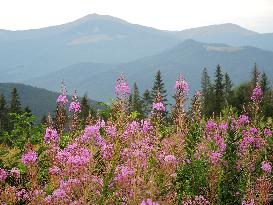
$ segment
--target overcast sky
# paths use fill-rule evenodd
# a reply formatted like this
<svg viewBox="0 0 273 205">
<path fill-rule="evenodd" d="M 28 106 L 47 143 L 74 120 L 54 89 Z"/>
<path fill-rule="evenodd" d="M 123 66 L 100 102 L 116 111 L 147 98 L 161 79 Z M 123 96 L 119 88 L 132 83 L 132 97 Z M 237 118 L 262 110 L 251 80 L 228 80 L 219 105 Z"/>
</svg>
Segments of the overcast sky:
<svg viewBox="0 0 273 205">
<path fill-rule="evenodd" d="M 235 23 L 247 28 L 260 32 L 273 32 L 273 0 L 0 0 L 0 29 L 19 30 L 23 29 L 38 28 L 65 23 L 92 13 L 105 14 L 121 18 L 130 22 L 161 29 L 172 30 L 177 30 L 214 24 L 227 23 Z"/>
</svg>

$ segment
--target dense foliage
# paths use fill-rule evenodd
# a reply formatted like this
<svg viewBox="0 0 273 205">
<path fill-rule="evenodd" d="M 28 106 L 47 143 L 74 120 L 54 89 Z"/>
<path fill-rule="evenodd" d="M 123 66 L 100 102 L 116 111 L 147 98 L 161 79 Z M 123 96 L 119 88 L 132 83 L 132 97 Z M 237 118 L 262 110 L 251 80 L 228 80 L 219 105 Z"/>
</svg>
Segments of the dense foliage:
<svg viewBox="0 0 273 205">
<path fill-rule="evenodd" d="M 147 90 L 141 99 L 136 83 L 132 93 L 123 75 L 118 78 L 115 89 L 116 99 L 112 101 L 111 105 L 104 104 L 105 109 L 99 111 L 95 114 L 88 110 L 88 104 L 84 98 L 80 103 L 75 93 L 70 104 L 64 86 L 60 95 L 57 99 L 57 108 L 53 117 L 48 116 L 46 126 L 34 125 L 32 117 L 25 114 L 14 114 L 15 121 L 13 129 L 5 134 L 6 141 L 2 141 L 0 149 L 0 203 L 5 204 L 76 204 L 134 204 L 149 205 L 164 204 L 203 205 L 207 204 L 232 205 L 240 204 L 244 205 L 269 204 L 272 200 L 272 173 L 273 152 L 272 119 L 263 115 L 265 90 L 259 80 L 251 89 L 249 99 L 244 105 L 244 110 L 236 109 L 223 98 L 227 94 L 232 95 L 231 82 L 227 75 L 222 75 L 219 65 L 215 73 L 216 83 L 212 86 L 208 86 L 209 93 L 196 92 L 192 99 L 190 108 L 186 109 L 189 90 L 189 86 L 181 74 L 176 81 L 174 88 L 174 98 L 175 102 L 168 113 L 165 102 L 164 85 L 161 80 L 155 79 L 162 90 L 154 87 L 151 92 Z M 213 106 L 221 106 L 213 116 L 203 113 L 205 94 L 213 96 Z M 208 77 L 204 77 L 204 81 L 209 82 Z M 144 103 L 148 107 L 141 107 Z M 148 110 L 152 111 L 147 115 Z"/>
</svg>

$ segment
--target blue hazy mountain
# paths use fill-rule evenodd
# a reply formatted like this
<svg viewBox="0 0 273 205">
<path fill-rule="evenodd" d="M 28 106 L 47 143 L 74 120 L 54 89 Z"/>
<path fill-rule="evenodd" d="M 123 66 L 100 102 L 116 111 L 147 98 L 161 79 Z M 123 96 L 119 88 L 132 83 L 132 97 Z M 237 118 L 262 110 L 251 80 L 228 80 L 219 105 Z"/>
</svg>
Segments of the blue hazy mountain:
<svg viewBox="0 0 273 205">
<path fill-rule="evenodd" d="M 166 32 L 147 27 L 128 23 L 128 22 L 113 17 L 93 14 L 84 17 L 71 23 L 45 28 L 21 31 L 12 31 L 0 30 L 0 71 L 2 74 L 0 77 L 0 81 L 19 81 L 38 76 L 54 71 L 69 65 L 81 62 L 92 62 L 107 63 L 128 62 L 142 57 L 156 54 L 177 45 L 180 41 L 174 36 Z"/>
<path fill-rule="evenodd" d="M 273 51 L 273 33 L 258 33 L 244 28 L 240 26 L 235 24 L 228 23 L 226 24 L 214 25 L 188 29 L 176 32 L 173 32 L 179 39 L 184 40 L 188 39 L 192 39 L 203 42 L 210 43 L 223 43 L 234 46 L 247 46 L 245 45 L 256 47 L 267 50 Z"/>
<path fill-rule="evenodd" d="M 70 90 L 77 89 L 82 94 L 87 91 L 89 96 L 94 99 L 104 100 L 113 95 L 113 90 L 116 79 L 120 73 L 124 73 L 131 84 L 136 81 L 139 85 L 141 89 L 148 88 L 152 86 L 154 75 L 158 69 L 162 71 L 164 80 L 170 93 L 173 91 L 173 85 L 178 74 L 182 73 L 190 83 L 192 89 L 199 89 L 201 74 L 204 67 L 207 68 L 212 76 L 217 64 L 221 65 L 224 72 L 228 72 L 235 84 L 249 79 L 255 61 L 261 71 L 265 71 L 269 76 L 273 76 L 273 52 L 268 51 L 249 46 L 241 47 L 234 47 L 223 44 L 213 44 L 203 43 L 192 40 L 186 40 L 173 48 L 156 55 L 143 58 L 128 63 L 114 64 L 82 63 L 69 66 L 50 74 L 26 81 L 26 83 L 55 90 L 59 88 L 60 82 L 63 78 Z"/>
<path fill-rule="evenodd" d="M 57 91 L 59 90 L 61 80 L 65 80 L 71 90 L 78 89 L 81 94 L 88 92 L 92 99 L 105 99 L 113 93 L 112 88 L 118 75 L 123 71 L 131 82 L 137 81 L 144 88 L 151 86 L 153 76 L 158 69 L 162 70 L 167 85 L 170 91 L 177 74 L 182 73 L 188 78 L 193 88 L 198 88 L 202 69 L 206 66 L 212 72 L 217 64 L 221 64 L 224 70 L 230 73 L 235 82 L 246 80 L 247 76 L 255 62 L 272 77 L 272 68 L 273 34 L 262 34 L 246 29 L 234 24 L 228 24 L 214 25 L 178 31 L 165 31 L 129 23 L 123 20 L 110 16 L 92 14 L 72 22 L 61 25 L 38 29 L 19 31 L 0 30 L 0 82 L 21 82 Z"/>
<path fill-rule="evenodd" d="M 6 99 L 9 104 L 12 88 L 16 88 L 18 92 L 22 108 L 28 106 L 36 117 L 39 122 L 43 116 L 44 115 L 48 115 L 48 113 L 54 114 L 54 112 L 56 108 L 56 100 L 60 93 L 51 91 L 45 89 L 17 83 L 0 83 L 0 95 L 4 94 L 3 95 L 7 98 Z M 90 100 L 90 104 L 95 108 L 98 108 L 98 105 L 96 101 Z M 71 97 L 68 98 L 71 100 Z"/>
</svg>

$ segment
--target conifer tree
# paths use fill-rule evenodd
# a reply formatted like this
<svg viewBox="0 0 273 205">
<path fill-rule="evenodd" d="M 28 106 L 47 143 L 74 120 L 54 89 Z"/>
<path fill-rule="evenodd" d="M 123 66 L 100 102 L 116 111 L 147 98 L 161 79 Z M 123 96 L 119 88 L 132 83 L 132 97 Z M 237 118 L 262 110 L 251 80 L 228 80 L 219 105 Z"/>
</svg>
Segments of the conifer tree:
<svg viewBox="0 0 273 205">
<path fill-rule="evenodd" d="M 217 65 L 216 71 L 215 74 L 214 91 L 215 98 L 214 101 L 215 104 L 214 109 L 215 114 L 219 114 L 221 111 L 223 107 L 224 103 L 224 99 L 223 97 L 224 91 L 223 76 L 222 71 L 220 65 Z"/>
<path fill-rule="evenodd" d="M 90 106 L 87 95 L 84 95 L 84 96 L 81 101 L 81 111 L 80 115 L 82 120 L 84 121 L 82 122 L 85 122 L 89 114 L 90 110 Z"/>
<path fill-rule="evenodd" d="M 163 103 L 166 104 L 167 100 L 167 89 L 166 91 L 165 87 L 162 77 L 160 70 L 156 73 L 154 81 L 154 84 L 152 88 L 152 92 L 151 94 L 153 103 L 155 101 L 158 94 L 158 92 L 159 92 L 162 98 Z"/>
<path fill-rule="evenodd" d="M 201 80 L 202 98 L 202 110 L 203 114 L 208 115 L 210 115 L 210 110 L 212 103 L 212 87 L 210 82 L 210 78 L 206 67 L 205 69 L 204 67 Z"/>
<path fill-rule="evenodd" d="M 255 63 L 253 68 L 251 80 L 251 84 L 252 90 L 257 84 L 257 82 L 259 82 L 260 73 L 259 73 L 257 64 Z"/>
<path fill-rule="evenodd" d="M 232 96 L 233 91 L 232 90 L 232 86 L 233 88 L 232 82 L 228 74 L 229 73 L 225 73 L 224 78 L 224 95 L 225 105 L 231 104 L 230 103 Z"/>
<path fill-rule="evenodd" d="M 151 111 L 152 101 L 152 97 L 150 92 L 147 88 L 143 94 L 143 98 L 142 96 L 143 102 L 143 111 L 146 116 L 148 116 Z"/>
<path fill-rule="evenodd" d="M 269 87 L 270 83 L 269 80 L 265 72 L 263 72 L 261 76 L 260 85 L 263 92 L 264 94 L 271 88 Z"/>
<path fill-rule="evenodd" d="M 6 101 L 4 95 L 1 95 L 0 98 L 0 133 L 1 135 L 1 131 L 6 131 L 8 127 L 8 110 Z"/>
<path fill-rule="evenodd" d="M 140 96 L 139 91 L 139 90 L 136 83 L 134 83 L 131 102 L 131 107 L 132 111 L 135 111 L 139 113 L 141 115 L 139 116 L 143 116 L 144 112 L 143 114 L 143 102 Z"/>
<path fill-rule="evenodd" d="M 20 100 L 18 92 L 16 88 L 13 88 L 12 92 L 11 93 L 11 99 L 9 111 L 11 113 L 15 113 L 19 114 L 21 111 L 21 107 Z"/>
</svg>

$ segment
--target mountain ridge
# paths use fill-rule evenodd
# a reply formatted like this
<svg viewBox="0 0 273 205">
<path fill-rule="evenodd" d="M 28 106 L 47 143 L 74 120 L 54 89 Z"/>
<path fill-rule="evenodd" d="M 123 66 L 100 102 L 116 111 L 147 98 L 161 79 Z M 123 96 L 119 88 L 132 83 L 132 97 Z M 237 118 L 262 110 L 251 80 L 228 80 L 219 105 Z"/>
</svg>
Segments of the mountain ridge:
<svg viewBox="0 0 273 205">
<path fill-rule="evenodd" d="M 77 88 L 80 94 L 88 90 L 88 95 L 98 100 L 107 100 L 108 97 L 114 97 L 113 89 L 115 81 L 119 74 L 124 73 L 130 83 L 137 82 L 142 82 L 139 86 L 141 90 L 151 87 L 153 78 L 157 70 L 161 70 L 163 74 L 163 78 L 169 91 L 172 92 L 172 85 L 179 73 L 182 73 L 190 83 L 192 90 L 196 90 L 200 88 L 200 82 L 202 70 L 206 66 L 212 76 L 215 68 L 219 63 L 223 68 L 223 71 L 229 73 L 235 84 L 249 79 L 244 73 L 250 73 L 254 63 L 257 63 L 261 71 L 265 71 L 269 76 L 273 76 L 273 70 L 271 69 L 273 64 L 273 52 L 268 51 L 249 46 L 241 47 L 234 47 L 223 44 L 211 44 L 199 42 L 192 40 L 187 40 L 173 48 L 156 55 L 142 58 L 128 63 L 118 64 L 109 64 L 85 63 L 72 65 L 50 74 L 24 82 L 41 87 L 48 87 L 53 90 L 57 88 L 57 83 L 63 78 L 70 89 Z"/>
</svg>

